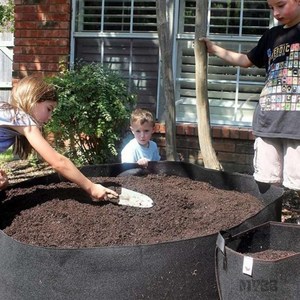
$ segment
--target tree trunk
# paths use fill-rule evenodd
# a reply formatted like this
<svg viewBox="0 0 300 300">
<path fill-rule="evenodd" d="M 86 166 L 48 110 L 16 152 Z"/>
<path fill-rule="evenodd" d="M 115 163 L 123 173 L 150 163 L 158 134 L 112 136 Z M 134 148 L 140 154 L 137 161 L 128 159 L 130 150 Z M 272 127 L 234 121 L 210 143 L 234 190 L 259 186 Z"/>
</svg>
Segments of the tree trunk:
<svg viewBox="0 0 300 300">
<path fill-rule="evenodd" d="M 208 4 L 207 5 L 208 0 L 197 0 L 196 7 L 195 39 L 194 43 L 195 61 L 196 85 L 196 101 L 198 125 L 198 134 L 199 142 L 205 168 L 220 170 L 224 169 L 219 162 L 212 144 L 211 130 L 210 125 L 210 117 L 208 96 L 207 87 L 207 54 L 205 42 L 200 42 L 199 38 L 206 36 L 207 26 Z"/>
<path fill-rule="evenodd" d="M 166 118 L 165 122 L 166 128 L 166 160 L 176 160 L 177 156 L 176 145 L 176 123 L 175 100 L 175 89 L 173 73 L 172 62 L 173 52 L 172 50 L 171 35 L 169 27 L 169 22 L 167 16 L 168 11 L 167 6 L 166 0 L 156 1 L 157 25 L 158 34 L 159 40 L 159 44 L 162 62 L 162 83 L 166 104 L 165 110 L 166 112 Z"/>
</svg>

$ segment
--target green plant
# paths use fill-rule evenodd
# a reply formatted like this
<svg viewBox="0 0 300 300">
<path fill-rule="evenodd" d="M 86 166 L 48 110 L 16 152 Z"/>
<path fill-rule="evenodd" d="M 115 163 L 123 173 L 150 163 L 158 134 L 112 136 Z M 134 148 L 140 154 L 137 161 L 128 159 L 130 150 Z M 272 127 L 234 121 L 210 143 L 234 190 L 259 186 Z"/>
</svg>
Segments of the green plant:
<svg viewBox="0 0 300 300">
<path fill-rule="evenodd" d="M 0 166 L 8 162 L 14 161 L 19 159 L 17 155 L 16 157 L 13 152 L 13 147 L 9 147 L 5 152 L 1 153 L 0 154 Z M 41 161 L 36 152 L 33 153 L 28 156 L 27 160 L 29 165 L 35 167 L 37 167 Z"/>
<path fill-rule="evenodd" d="M 0 154 L 0 164 L 6 162 L 13 160 L 14 157 L 12 147 L 11 147 L 4 152 Z"/>
<path fill-rule="evenodd" d="M 8 31 L 13 32 L 14 28 L 14 1 L 12 0 L 8 0 L 7 3 L 3 4 L 0 4 L 0 32 Z"/>
<path fill-rule="evenodd" d="M 100 64 L 93 63 L 89 64 L 76 64 L 74 69 L 65 71 L 58 75 L 49 79 L 57 88 L 59 100 L 58 105 L 54 112 L 52 120 L 46 127 L 47 130 L 56 134 L 55 143 L 57 148 L 79 165 L 87 164 L 108 163 L 115 162 L 118 154 L 117 150 L 124 132 L 128 125 L 131 111 L 136 102 L 136 97 L 128 92 L 125 82 L 118 73 L 112 71 L 104 68 Z"/>
</svg>

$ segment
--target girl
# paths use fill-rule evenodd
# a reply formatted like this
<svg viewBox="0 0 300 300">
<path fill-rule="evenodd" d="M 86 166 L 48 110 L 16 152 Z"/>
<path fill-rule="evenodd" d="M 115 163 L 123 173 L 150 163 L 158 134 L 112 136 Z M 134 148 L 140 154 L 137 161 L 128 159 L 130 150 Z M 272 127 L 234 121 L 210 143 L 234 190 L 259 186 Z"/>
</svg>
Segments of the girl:
<svg viewBox="0 0 300 300">
<path fill-rule="evenodd" d="M 40 77 L 34 76 L 29 76 L 20 80 L 17 85 L 13 88 L 11 96 L 10 103 L 0 103 L 0 152 L 3 152 L 13 145 L 14 151 L 22 159 L 26 159 L 33 149 L 57 172 L 83 189 L 95 200 L 106 200 L 118 198 L 118 194 L 114 191 L 92 182 L 81 173 L 69 159 L 55 151 L 44 138 L 41 132 L 41 127 L 51 119 L 52 113 L 57 104 L 57 96 L 54 86 L 47 83 Z M 7 176 L 2 170 L 0 173 L 0 189 L 5 188 L 8 183 Z"/>
</svg>

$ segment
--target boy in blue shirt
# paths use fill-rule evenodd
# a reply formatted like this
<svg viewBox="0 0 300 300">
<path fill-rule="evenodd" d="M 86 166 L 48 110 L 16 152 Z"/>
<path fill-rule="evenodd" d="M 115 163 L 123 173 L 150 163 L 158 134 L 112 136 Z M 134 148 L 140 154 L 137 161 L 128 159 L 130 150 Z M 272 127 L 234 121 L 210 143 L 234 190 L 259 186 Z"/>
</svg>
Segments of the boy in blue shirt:
<svg viewBox="0 0 300 300">
<path fill-rule="evenodd" d="M 154 141 L 151 140 L 154 129 L 155 124 L 152 113 L 147 110 L 138 108 L 133 111 L 131 115 L 130 124 L 130 129 L 134 136 L 134 138 L 126 144 L 121 153 L 121 159 L 122 163 L 137 163 L 141 166 L 146 168 L 148 165 L 148 161 L 159 161 L 160 157 L 157 145 Z"/>
</svg>

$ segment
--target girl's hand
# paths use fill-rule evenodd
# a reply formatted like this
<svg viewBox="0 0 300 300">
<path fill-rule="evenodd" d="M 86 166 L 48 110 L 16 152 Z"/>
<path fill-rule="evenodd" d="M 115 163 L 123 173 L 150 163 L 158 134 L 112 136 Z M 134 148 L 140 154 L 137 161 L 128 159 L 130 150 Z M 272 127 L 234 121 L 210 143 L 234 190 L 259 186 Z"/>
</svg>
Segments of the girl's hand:
<svg viewBox="0 0 300 300">
<path fill-rule="evenodd" d="M 0 190 L 2 190 L 6 188 L 7 188 L 9 182 L 8 181 L 8 177 L 6 173 L 2 170 L 0 170 Z"/>
<path fill-rule="evenodd" d="M 116 192 L 103 186 L 99 184 L 94 184 L 93 188 L 92 189 L 91 194 L 93 201 L 105 200 L 108 201 L 111 199 L 116 199 L 120 196 Z"/>
</svg>

